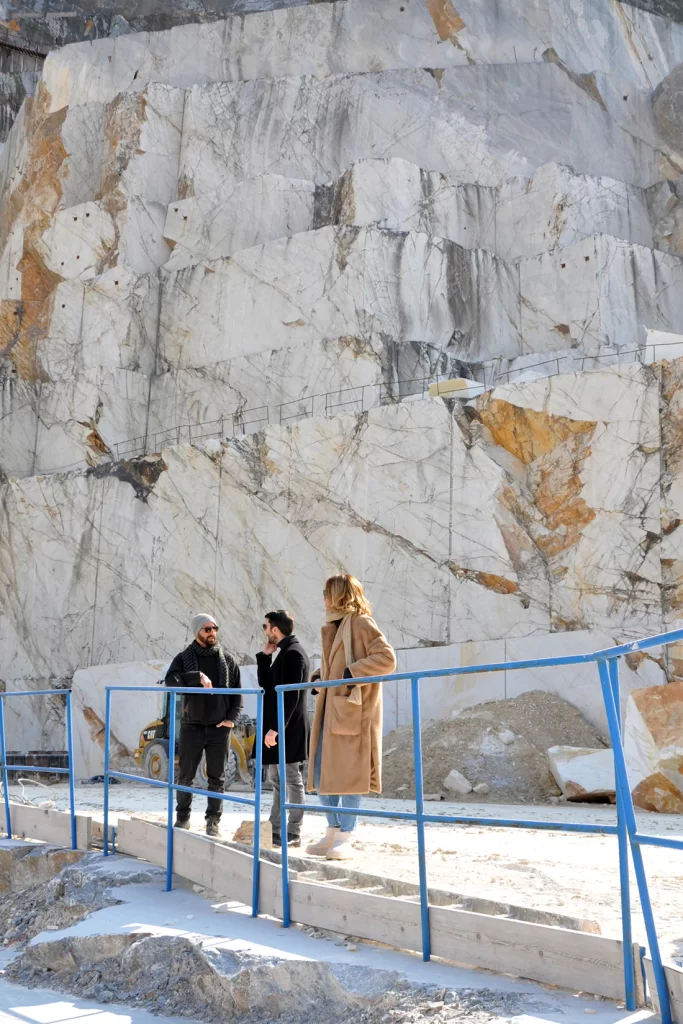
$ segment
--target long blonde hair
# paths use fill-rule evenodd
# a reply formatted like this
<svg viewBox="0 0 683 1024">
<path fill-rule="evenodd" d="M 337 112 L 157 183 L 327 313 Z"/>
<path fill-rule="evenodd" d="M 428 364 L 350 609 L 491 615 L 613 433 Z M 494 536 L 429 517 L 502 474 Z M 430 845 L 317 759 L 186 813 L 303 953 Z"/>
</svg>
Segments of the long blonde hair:
<svg viewBox="0 0 683 1024">
<path fill-rule="evenodd" d="M 331 576 L 327 579 L 324 590 L 324 594 L 329 606 L 328 612 L 345 616 L 350 614 L 372 616 L 372 608 L 364 593 L 363 587 L 359 580 L 350 574 L 342 573 Z"/>
</svg>

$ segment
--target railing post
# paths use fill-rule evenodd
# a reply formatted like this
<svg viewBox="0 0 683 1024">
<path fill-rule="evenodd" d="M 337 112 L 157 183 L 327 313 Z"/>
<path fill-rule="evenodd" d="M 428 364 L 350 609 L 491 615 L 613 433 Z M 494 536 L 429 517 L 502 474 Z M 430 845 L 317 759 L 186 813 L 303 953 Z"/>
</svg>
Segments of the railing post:
<svg viewBox="0 0 683 1024">
<path fill-rule="evenodd" d="M 259 912 L 260 860 L 261 797 L 262 793 L 262 760 L 263 738 L 263 703 L 264 695 L 262 690 L 257 696 L 257 713 L 255 743 L 256 748 L 255 755 L 254 823 L 253 858 L 252 891 L 252 917 L 257 917 Z"/>
<path fill-rule="evenodd" d="M 2 762 L 2 776 L 4 796 L 6 827 L 7 838 L 12 839 L 11 822 L 11 816 L 8 785 L 8 776 L 6 760 L 6 746 L 5 733 L 4 710 L 4 695 L 0 693 L 0 755 Z"/>
<path fill-rule="evenodd" d="M 640 845 L 636 837 L 637 827 L 625 760 L 609 668 L 605 660 L 597 660 L 598 668 L 614 757 L 616 795 L 620 803 L 630 842 L 631 850 L 642 910 L 660 1005 L 661 1024 L 672 1024 L 671 1011 L 668 988 L 665 976 Z M 632 948 L 627 954 L 632 957 Z"/>
<path fill-rule="evenodd" d="M 287 798 L 285 735 L 284 692 L 278 690 L 277 695 L 279 768 L 280 796 L 280 816 L 282 887 L 282 905 L 283 927 L 288 928 L 291 924 L 287 827 Z"/>
<path fill-rule="evenodd" d="M 422 746 L 421 739 L 421 721 L 419 687 L 419 676 L 411 676 L 412 717 L 413 727 L 413 745 L 418 852 L 422 939 L 422 955 L 425 962 L 431 959 L 431 947 L 429 913 L 429 899 L 427 879 L 424 813 L 423 778 Z"/>
<path fill-rule="evenodd" d="M 635 969 L 633 951 L 629 867 L 629 855 L 628 834 L 624 817 L 621 798 L 617 788 L 616 798 L 620 883 L 625 996 L 626 1009 L 636 1010 L 635 979 Z M 621 737 L 621 709 L 618 664 L 617 659 L 611 659 L 607 663 L 615 710 L 616 722 Z"/>
<path fill-rule="evenodd" d="M 110 752 L 111 712 L 111 702 L 112 694 L 111 690 L 107 687 L 105 699 L 105 726 L 104 749 L 104 805 L 103 809 L 104 827 L 104 856 L 109 856 L 109 786 Z"/>
<path fill-rule="evenodd" d="M 69 783 L 70 816 L 71 836 L 72 849 L 77 850 L 77 830 L 75 808 L 74 760 L 73 757 L 73 733 L 72 710 L 72 695 L 71 690 L 66 690 L 66 714 L 67 746 L 69 773 L 68 777 Z"/>
<path fill-rule="evenodd" d="M 173 690 L 169 695 L 169 734 L 168 767 L 167 812 L 167 847 L 166 870 L 166 891 L 172 891 L 173 861 L 173 826 L 175 767 L 176 721 L 176 704 L 177 694 Z"/>
</svg>

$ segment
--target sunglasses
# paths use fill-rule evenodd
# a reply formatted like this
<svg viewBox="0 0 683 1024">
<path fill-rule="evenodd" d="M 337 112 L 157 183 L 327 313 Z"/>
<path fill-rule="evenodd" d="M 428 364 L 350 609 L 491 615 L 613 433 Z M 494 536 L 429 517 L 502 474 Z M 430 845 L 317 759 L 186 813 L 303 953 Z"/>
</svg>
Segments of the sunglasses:
<svg viewBox="0 0 683 1024">
<path fill-rule="evenodd" d="M 218 627 L 214 626 L 205 626 L 204 629 L 205 632 L 218 632 Z"/>
<path fill-rule="evenodd" d="M 265 632 L 269 627 L 270 626 L 266 623 L 263 623 L 265 624 L 262 624 L 262 628 Z"/>
</svg>

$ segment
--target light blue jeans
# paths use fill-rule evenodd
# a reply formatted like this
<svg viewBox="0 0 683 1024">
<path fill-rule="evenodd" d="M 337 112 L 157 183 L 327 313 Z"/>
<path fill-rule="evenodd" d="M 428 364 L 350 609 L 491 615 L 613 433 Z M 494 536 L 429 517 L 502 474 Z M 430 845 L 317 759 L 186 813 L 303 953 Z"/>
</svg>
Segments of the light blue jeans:
<svg viewBox="0 0 683 1024">
<path fill-rule="evenodd" d="M 320 785 L 324 719 L 321 726 L 314 764 L 314 783 L 321 803 L 332 808 L 340 807 L 356 811 L 361 805 L 361 796 L 356 794 L 350 795 L 326 795 L 320 794 Z M 350 833 L 354 831 L 357 825 L 357 815 L 332 812 L 326 814 L 327 822 L 329 827 L 338 827 L 342 833 Z"/>
</svg>

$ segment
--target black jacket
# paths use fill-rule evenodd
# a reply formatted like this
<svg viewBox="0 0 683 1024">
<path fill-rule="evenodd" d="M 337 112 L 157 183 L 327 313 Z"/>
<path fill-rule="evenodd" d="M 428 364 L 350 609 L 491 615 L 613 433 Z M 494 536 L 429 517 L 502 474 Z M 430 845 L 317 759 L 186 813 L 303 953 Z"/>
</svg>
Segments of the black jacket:
<svg viewBox="0 0 683 1024">
<path fill-rule="evenodd" d="M 256 655 L 259 685 L 264 689 L 263 736 L 271 729 L 278 731 L 277 698 L 275 687 L 282 684 L 307 682 L 309 675 L 309 658 L 294 634 L 279 642 L 279 652 L 273 662 L 273 656 L 260 652 Z M 308 716 L 306 708 L 307 690 L 285 692 L 284 697 L 285 729 L 285 750 L 287 763 L 304 762 L 308 755 Z M 263 764 L 278 764 L 280 737 L 277 744 L 270 748 L 263 746 Z"/>
<path fill-rule="evenodd" d="M 185 695 L 182 699 L 182 723 L 199 725 L 215 725 L 224 720 L 235 721 L 239 715 L 242 707 L 242 695 L 238 692 L 225 696 Z M 165 681 L 167 687 L 196 687 L 202 689 L 199 671 L 185 672 L 183 668 L 183 651 L 175 657 L 168 670 Z M 214 688 L 221 688 L 218 657 L 201 657 L 201 669 L 211 680 Z M 241 685 L 240 669 L 234 659 L 227 651 L 223 651 L 228 671 L 228 687 L 232 690 L 240 691 Z"/>
</svg>

